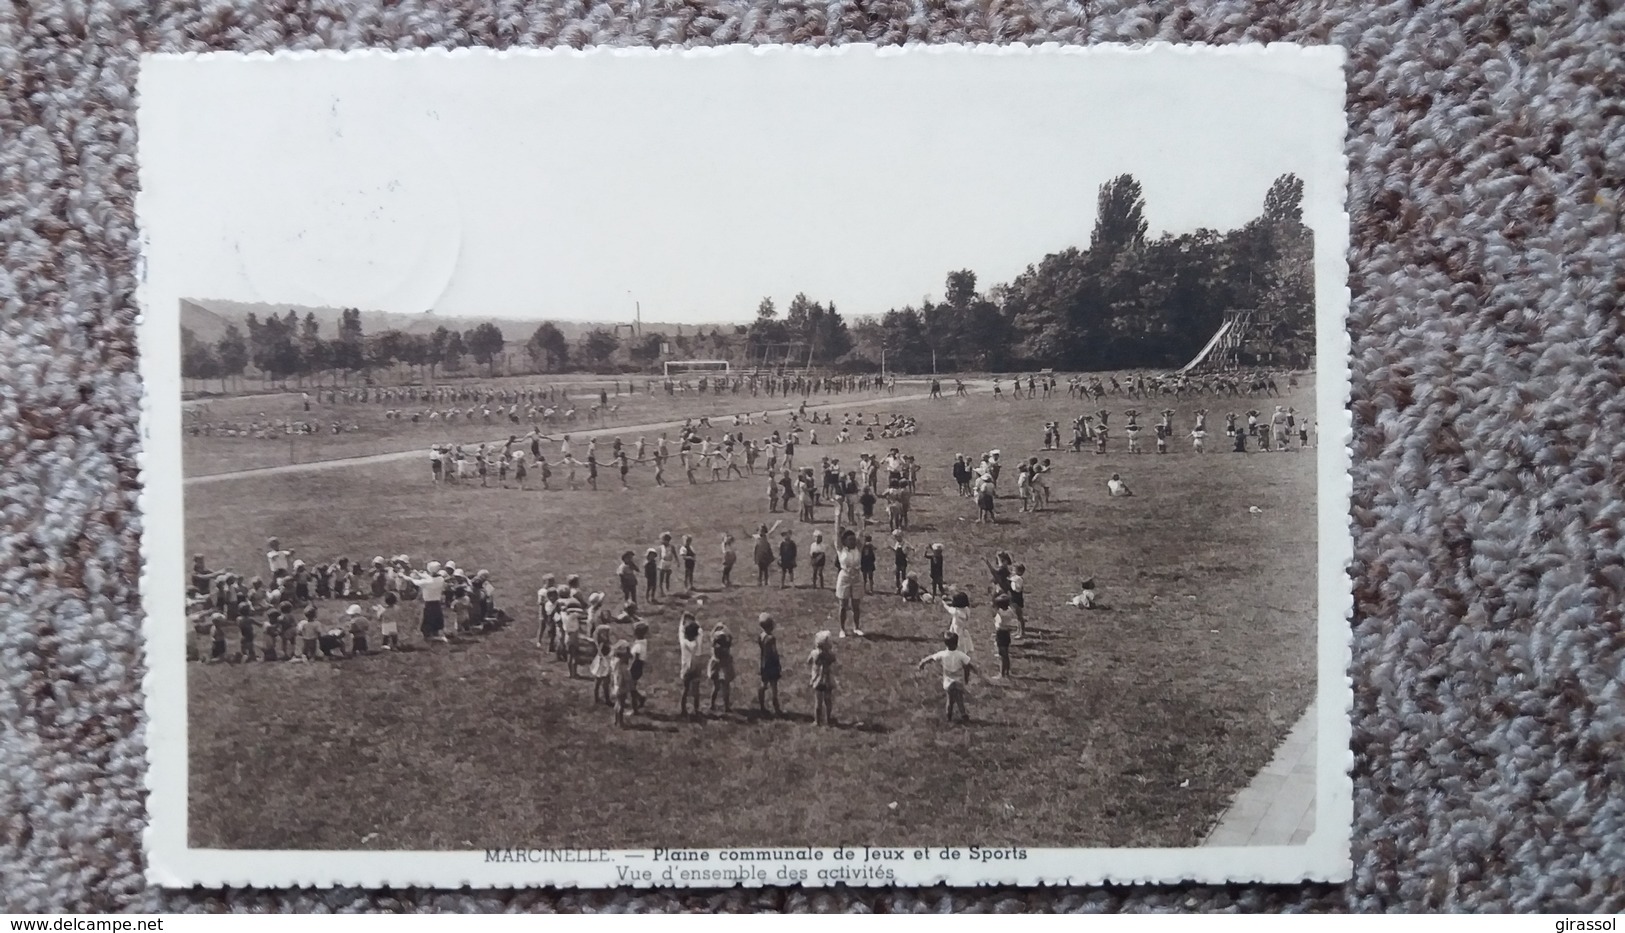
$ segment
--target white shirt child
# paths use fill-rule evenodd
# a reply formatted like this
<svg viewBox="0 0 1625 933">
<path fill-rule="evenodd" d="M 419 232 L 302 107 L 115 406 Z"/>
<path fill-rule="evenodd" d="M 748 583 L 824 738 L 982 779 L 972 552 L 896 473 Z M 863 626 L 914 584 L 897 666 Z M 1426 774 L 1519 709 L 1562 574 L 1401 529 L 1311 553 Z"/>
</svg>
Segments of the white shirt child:
<svg viewBox="0 0 1625 933">
<path fill-rule="evenodd" d="M 956 682 L 964 683 L 966 668 L 972 663 L 972 659 L 964 651 L 946 648 L 928 657 L 926 660 L 938 662 L 941 666 L 944 690 L 948 689 Z"/>
</svg>

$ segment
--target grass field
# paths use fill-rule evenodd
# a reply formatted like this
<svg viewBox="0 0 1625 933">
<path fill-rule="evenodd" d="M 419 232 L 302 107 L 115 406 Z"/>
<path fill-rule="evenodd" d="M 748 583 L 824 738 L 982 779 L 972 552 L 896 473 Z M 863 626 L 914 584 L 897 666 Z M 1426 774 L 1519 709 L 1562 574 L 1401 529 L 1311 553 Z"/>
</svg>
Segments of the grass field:
<svg viewBox="0 0 1625 933">
<path fill-rule="evenodd" d="M 940 646 L 943 610 L 879 594 L 864 601 L 867 638 L 839 641 L 841 729 L 815 728 L 803 662 L 816 630 L 835 627 L 832 591 L 753 587 L 746 533 L 768 517 L 764 479 L 654 489 L 645 469 L 624 494 L 606 472 L 599 493 L 430 487 L 426 462 L 413 459 L 217 481 L 186 490 L 187 547 L 217 564 L 260 572 L 264 539 L 275 534 L 308 559 L 405 554 L 489 569 L 519 626 L 446 646 L 334 663 L 189 665 L 191 845 L 223 848 L 460 849 L 518 845 L 670 846 L 867 845 L 1182 846 L 1196 844 L 1227 801 L 1262 765 L 1313 696 L 1315 639 L 1315 468 L 1311 453 L 1229 454 L 1220 431 L 1203 457 L 1179 443 L 1168 456 L 1126 454 L 1119 433 L 1107 455 L 1038 452 L 1044 420 L 1069 421 L 1082 407 L 1062 396 L 1051 401 L 994 403 L 990 396 L 885 405 L 918 416 L 922 433 L 905 441 L 803 447 L 799 461 L 899 446 L 926 464 L 927 494 L 916 498 L 910 544 L 945 543 L 949 579 L 972 587 L 977 662 L 994 670 L 983 558 L 1005 548 L 1026 564 L 1031 637 L 1013 646 L 1013 679 L 973 685 L 968 726 L 943 722 L 939 675 L 914 663 Z M 649 715 L 618 731 L 586 679 L 569 681 L 561 665 L 533 647 L 534 592 L 542 573 L 583 572 L 589 588 L 613 592 L 617 555 L 650 546 L 663 531 L 696 535 L 703 627 L 727 621 L 738 643 L 734 712 L 699 721 L 677 720 L 675 618 L 695 601 L 672 600 L 652 613 Z M 1034 452 L 1054 459 L 1055 510 L 1023 515 L 1014 499 L 1000 500 L 1001 524 L 976 526 L 974 505 L 954 494 L 948 471 L 954 453 L 1002 448 L 1012 481 L 1016 457 Z M 786 668 L 783 720 L 755 716 L 755 616 L 773 612 Z M 741 538 L 740 588 L 718 592 L 718 542 L 726 529 Z M 1105 608 L 1088 613 L 1062 606 L 1082 575 L 1095 576 Z M 1177 402 L 1182 425 L 1196 406 L 1212 409 L 1211 422 L 1251 401 Z M 1108 499 L 1103 481 L 1120 471 L 1137 496 Z M 1309 387 L 1280 402 L 1312 409 Z M 795 526 L 804 553 L 812 529 Z M 890 584 L 885 553 L 878 580 Z"/>
<path fill-rule="evenodd" d="M 188 476 L 215 475 L 232 471 L 418 449 L 437 443 L 482 443 L 529 431 L 529 425 L 514 425 L 494 414 L 491 424 L 459 418 L 456 422 L 385 420 L 389 408 L 408 408 L 407 403 L 343 403 L 328 405 L 314 400 L 311 412 L 304 412 L 301 392 L 280 393 L 206 399 L 196 404 L 207 406 L 206 422 L 237 422 L 303 420 L 322 425 L 321 434 L 289 435 L 268 439 L 254 437 L 186 435 L 183 442 L 183 468 Z M 568 381 L 546 381 L 541 377 L 507 377 L 469 382 L 469 387 L 516 387 L 558 385 L 580 403 L 579 421 L 573 425 L 552 425 L 547 430 L 580 432 L 608 430 L 699 415 L 717 416 L 786 409 L 793 406 L 781 397 L 753 397 L 748 393 L 667 396 L 658 386 L 652 397 L 644 389 L 646 376 L 618 379 L 619 396 L 613 383 L 601 377 L 584 377 Z M 596 401 L 600 387 L 620 409 L 601 423 L 586 424 L 587 409 Z M 886 398 L 885 392 L 861 392 L 828 397 L 837 401 Z M 925 393 L 925 384 L 898 382 L 897 397 Z M 330 424 L 337 421 L 347 428 L 340 433 L 331 433 Z M 412 407 L 427 409 L 429 403 L 412 403 Z M 460 402 L 457 407 L 468 408 L 472 402 Z"/>
</svg>

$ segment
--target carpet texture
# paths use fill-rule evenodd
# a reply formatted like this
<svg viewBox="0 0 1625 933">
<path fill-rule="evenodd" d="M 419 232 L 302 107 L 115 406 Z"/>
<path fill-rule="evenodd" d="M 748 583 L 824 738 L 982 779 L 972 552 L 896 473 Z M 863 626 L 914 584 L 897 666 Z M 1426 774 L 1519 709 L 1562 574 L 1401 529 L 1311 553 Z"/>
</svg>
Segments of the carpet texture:
<svg viewBox="0 0 1625 933">
<path fill-rule="evenodd" d="M 232 2 L 17 0 L 0 8 L 0 613 L 0 910 L 1075 910 L 1625 910 L 1625 405 L 1625 238 L 1620 224 L 1625 135 L 1625 12 L 1612 2 L 1120 2 L 1017 0 L 842 3 L 430 3 L 414 0 Z M 142 881 L 143 747 L 136 451 L 140 384 L 135 374 L 134 83 L 142 50 L 766 43 L 1296 41 L 1348 48 L 1354 436 L 1354 880 L 1345 886 L 1118 889 L 672 893 L 264 891 L 154 892 Z"/>
</svg>

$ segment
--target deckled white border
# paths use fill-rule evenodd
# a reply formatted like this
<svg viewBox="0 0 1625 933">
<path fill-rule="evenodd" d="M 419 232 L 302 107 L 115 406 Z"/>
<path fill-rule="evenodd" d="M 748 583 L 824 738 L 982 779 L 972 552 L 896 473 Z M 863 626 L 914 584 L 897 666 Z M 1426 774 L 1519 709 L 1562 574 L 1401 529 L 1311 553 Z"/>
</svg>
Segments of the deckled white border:
<svg viewBox="0 0 1625 933">
<path fill-rule="evenodd" d="M 1352 609 L 1351 450 L 1349 305 L 1346 124 L 1340 111 L 1315 169 L 1305 180 L 1304 220 L 1314 230 L 1317 319 L 1318 494 L 1319 596 L 1315 830 L 1305 846 L 1165 849 L 1028 849 L 1025 861 L 893 862 L 895 877 L 887 882 L 829 882 L 810 874 L 807 886 L 847 883 L 855 886 L 1096 884 L 1342 881 L 1351 875 L 1349 835 L 1352 822 L 1350 641 Z M 184 539 L 180 359 L 176 307 L 149 307 L 144 225 L 138 284 L 140 371 L 143 383 L 140 505 L 144 523 L 141 589 L 145 611 L 149 823 L 144 833 L 148 881 L 164 887 L 233 886 L 615 887 L 622 884 L 611 862 L 486 863 L 482 852 L 261 851 L 188 849 L 186 836 L 187 778 L 186 676 L 183 627 L 168 621 L 184 617 Z M 401 57 L 458 59 L 575 56 L 880 55 L 926 54 L 1131 56 L 1169 54 L 1236 57 L 1294 54 L 1318 73 L 1301 77 L 1344 87 L 1345 53 L 1337 47 L 1258 46 L 1066 46 L 1050 43 L 1033 46 L 724 46 L 678 50 L 604 47 L 521 50 L 296 51 L 145 56 L 142 73 L 150 59 L 290 60 Z M 135 200 L 138 225 L 152 206 L 144 183 Z M 841 865 L 825 850 L 824 860 L 805 869 Z M 665 886 L 657 866 L 655 882 L 636 886 Z M 771 883 L 777 865 L 763 865 Z M 716 882 L 682 885 L 719 888 Z"/>
</svg>

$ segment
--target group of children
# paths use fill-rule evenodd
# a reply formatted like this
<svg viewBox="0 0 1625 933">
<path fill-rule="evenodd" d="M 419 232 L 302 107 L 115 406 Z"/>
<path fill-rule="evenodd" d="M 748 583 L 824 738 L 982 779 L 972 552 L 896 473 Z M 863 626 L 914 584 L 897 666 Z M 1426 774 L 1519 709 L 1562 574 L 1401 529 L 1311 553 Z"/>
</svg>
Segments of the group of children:
<svg viewBox="0 0 1625 933">
<path fill-rule="evenodd" d="M 644 687 L 649 668 L 651 623 L 640 616 L 635 598 L 637 579 L 629 550 L 616 571 L 622 586 L 623 608 L 611 614 L 603 592 L 585 592 L 579 575 L 568 576 L 562 586 L 549 574 L 537 594 L 538 626 L 535 644 L 564 664 L 571 680 L 579 677 L 585 655 L 595 703 L 612 707 L 615 725 L 624 727 L 628 716 L 642 712 L 648 700 Z M 732 686 L 737 677 L 734 634 L 724 622 L 705 630 L 693 610 L 684 610 L 676 624 L 678 715 L 685 717 L 732 711 Z M 896 586 L 908 601 L 930 601 L 939 596 L 947 615 L 944 650 L 919 662 L 942 666 L 949 718 L 967 718 L 965 691 L 975 652 L 971 634 L 970 597 L 962 587 L 949 592 L 943 581 L 943 546 L 930 546 L 931 594 L 924 593 L 913 574 L 906 574 L 906 549 L 900 538 L 893 542 L 898 564 Z M 1024 567 L 1003 550 L 986 563 L 992 578 L 992 637 L 997 664 L 996 678 L 1011 676 L 1011 642 L 1026 637 Z M 819 631 L 805 661 L 817 725 L 836 725 L 835 706 L 837 659 L 832 631 Z M 773 616 L 764 611 L 757 616 L 757 709 L 764 715 L 783 715 L 780 690 L 783 668 Z M 684 562 L 685 585 L 692 586 L 692 538 L 685 535 L 683 547 L 673 549 L 673 535 L 664 534 L 660 549 L 650 549 L 658 563 L 662 553 L 674 553 Z M 664 593 L 670 583 L 657 564 L 649 593 Z M 865 585 L 872 593 L 872 574 L 866 574 Z M 864 544 L 872 557 L 872 541 Z"/>
<path fill-rule="evenodd" d="M 627 592 L 628 582 L 624 569 L 630 562 L 632 551 L 623 555 L 621 580 L 626 601 L 619 613 L 610 613 L 605 607 L 605 593 L 585 593 L 578 575 L 570 575 L 561 587 L 550 574 L 538 592 L 538 630 L 535 644 L 565 664 L 570 679 L 579 677 L 583 652 L 590 655 L 588 674 L 594 685 L 593 701 L 613 708 L 615 725 L 624 727 L 627 717 L 641 712 L 648 701 L 642 685 L 648 672 L 650 622 L 642 618 Z M 709 682 L 710 694 L 704 712 L 715 712 L 720 701 L 724 713 L 732 712 L 732 685 L 736 677 L 732 632 L 720 622 L 706 635 L 693 611 L 682 611 L 677 627 L 678 651 L 679 716 L 701 716 L 703 686 Z M 763 714 L 783 714 L 778 687 L 782 672 L 772 616 L 764 611 L 758 618 L 759 684 L 756 703 Z M 619 626 L 629 626 L 630 639 L 619 634 Z"/>
<path fill-rule="evenodd" d="M 1120 380 L 1117 375 L 1073 376 L 1068 381 L 1068 397 L 1099 400 L 1108 394 L 1142 398 L 1171 395 L 1180 398 L 1190 395 L 1214 395 L 1234 397 L 1260 394 L 1281 395 L 1280 383 L 1276 374 L 1260 370 L 1243 372 L 1174 373 L 1162 375 L 1141 373 L 1126 375 Z M 1288 373 L 1285 378 L 1289 388 L 1296 388 L 1300 382 L 1296 373 Z"/>
<path fill-rule="evenodd" d="M 353 657 L 377 650 L 399 650 L 402 618 L 409 604 L 422 607 L 422 635 L 428 641 L 447 641 L 446 627 L 457 633 L 487 632 L 501 625 L 506 615 L 495 607 L 496 592 L 487 570 L 466 573 L 451 562 L 430 562 L 423 571 L 415 570 L 405 554 L 387 561 L 377 556 L 368 564 L 344 558 L 309 566 L 272 537 L 267 543 L 268 578 L 208 568 L 204 555 L 194 555 L 188 582 L 188 621 L 193 636 L 187 656 L 204 662 L 307 661 Z M 328 602 L 348 603 L 336 619 L 325 606 Z"/>
<path fill-rule="evenodd" d="M 1294 439 L 1299 450 L 1310 448 L 1313 426 L 1309 420 L 1301 418 L 1294 407 L 1275 406 L 1273 411 L 1266 419 L 1258 409 L 1247 411 L 1245 429 L 1239 425 L 1237 413 L 1226 414 L 1225 435 L 1231 440 L 1233 452 L 1247 452 L 1250 438 L 1261 451 L 1283 451 L 1291 449 Z M 1111 412 L 1103 408 L 1091 414 L 1080 415 L 1073 422 L 1070 449 L 1075 453 L 1092 444 L 1096 454 L 1106 454 L 1111 433 L 1110 422 Z M 1175 433 L 1173 422 L 1176 410 L 1166 408 L 1157 413 L 1157 420 L 1150 427 L 1156 453 L 1167 454 Z M 1139 422 L 1144 413 L 1134 407 L 1123 411 L 1125 421 L 1123 428 L 1127 452 L 1135 454 L 1143 453 L 1142 440 L 1146 427 Z M 1205 453 L 1208 434 L 1207 408 L 1195 411 L 1191 429 L 1188 433 L 1194 452 Z M 1043 446 L 1047 450 L 1063 450 L 1060 422 L 1045 422 Z"/>
</svg>

